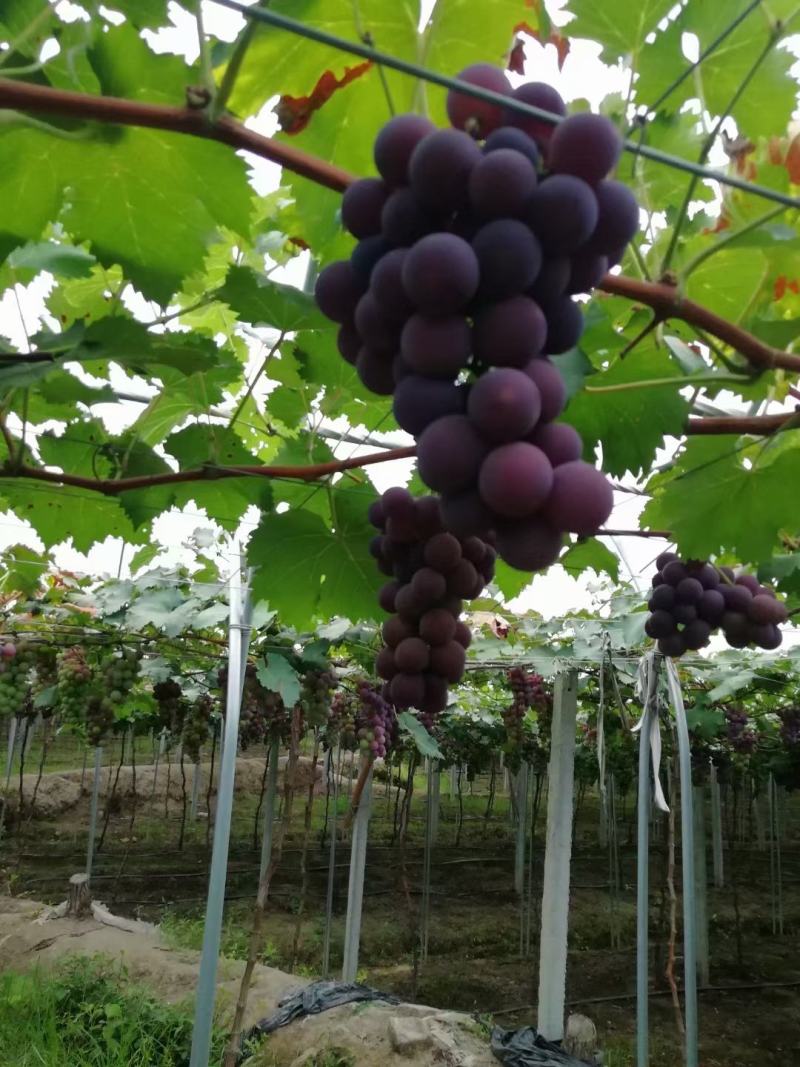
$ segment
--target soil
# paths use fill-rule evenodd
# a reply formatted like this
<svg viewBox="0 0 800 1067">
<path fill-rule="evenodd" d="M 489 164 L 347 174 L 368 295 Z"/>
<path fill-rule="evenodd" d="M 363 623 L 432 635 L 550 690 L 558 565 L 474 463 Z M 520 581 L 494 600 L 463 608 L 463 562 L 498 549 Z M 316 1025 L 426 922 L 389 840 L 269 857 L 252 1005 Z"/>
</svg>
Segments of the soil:
<svg viewBox="0 0 800 1067">
<path fill-rule="evenodd" d="M 424 961 L 418 955 L 425 816 L 423 783 L 418 780 L 405 849 L 398 847 L 396 795 L 385 796 L 374 805 L 370 831 L 360 956 L 362 978 L 411 1002 L 422 1001 L 437 1008 L 484 1015 L 509 1028 L 536 1022 L 538 913 L 544 846 L 543 812 L 539 815 L 532 860 L 532 909 L 528 917 L 513 892 L 513 844 L 506 797 L 499 789 L 490 812 L 485 789 L 452 797 L 443 782 L 439 836 L 433 851 L 429 952 Z M 757 813 L 726 810 L 725 889 L 709 888 L 711 987 L 700 995 L 701 1067 L 795 1067 L 800 1057 L 800 802 L 789 794 L 782 817 L 782 930 L 779 923 L 769 847 L 759 839 Z M 597 843 L 598 801 L 589 791 L 578 804 L 572 866 L 567 994 L 571 1009 L 589 1015 L 597 1025 L 607 1067 L 632 1067 L 635 1020 L 635 835 L 632 797 L 619 805 L 619 889 L 610 892 L 608 850 Z M 174 944 L 199 944 L 208 868 L 208 818 L 189 823 L 181 834 L 182 801 L 162 802 L 137 814 L 134 828 L 128 811 L 111 811 L 106 843 L 95 859 L 95 891 L 115 912 L 155 921 L 165 917 Z M 307 850 L 303 851 L 304 792 L 295 798 L 295 816 L 271 893 L 265 961 L 302 975 L 319 974 L 325 913 L 331 805 L 317 798 Z M 88 803 L 85 799 L 59 816 L 26 823 L 0 843 L 0 878 L 13 894 L 55 903 L 64 898 L 67 880 L 84 862 Z M 241 957 L 245 949 L 259 864 L 258 806 L 264 759 L 240 761 L 256 765 L 234 807 L 223 943 L 230 957 Z M 681 1062 L 682 1043 L 664 974 L 669 936 L 666 907 L 664 823 L 655 822 L 651 846 L 651 1067 L 674 1067 Z M 331 972 L 340 968 L 350 849 L 342 839 L 335 858 Z M 679 905 L 675 974 L 681 982 L 682 961 Z M 675 880 L 680 895 L 680 842 Z M 343 814 L 349 799 L 341 794 L 339 810 Z"/>
<path fill-rule="evenodd" d="M 347 1050 L 360 1067 L 497 1067 L 485 1038 L 470 1016 L 416 1004 L 367 1003 L 341 1006 L 320 1014 L 303 1018 L 273 1033 L 249 1063 L 251 1067 L 299 1067 L 310 1058 L 332 1048 Z M 34 901 L 0 897 L 0 968 L 21 972 L 35 966 L 47 970 L 67 956 L 107 956 L 122 964 L 131 980 L 144 985 L 171 1004 L 192 999 L 196 987 L 199 958 L 197 952 L 172 950 L 164 942 L 157 928 L 149 932 L 131 933 L 99 923 L 93 919 L 46 918 L 48 908 Z M 255 970 L 245 1020 L 246 1029 L 274 1012 L 281 997 L 307 984 L 300 978 L 260 964 Z M 243 968 L 242 962 L 221 959 L 217 987 L 217 1004 L 222 1025 L 230 1020 Z"/>
</svg>

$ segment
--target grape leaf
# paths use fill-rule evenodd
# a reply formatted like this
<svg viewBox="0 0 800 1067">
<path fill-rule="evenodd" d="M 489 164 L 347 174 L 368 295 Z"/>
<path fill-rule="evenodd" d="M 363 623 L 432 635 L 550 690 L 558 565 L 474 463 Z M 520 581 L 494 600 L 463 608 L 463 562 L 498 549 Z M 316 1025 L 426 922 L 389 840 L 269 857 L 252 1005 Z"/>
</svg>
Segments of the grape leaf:
<svg viewBox="0 0 800 1067">
<path fill-rule="evenodd" d="M 38 243 L 32 243 L 14 250 L 8 258 L 8 265 L 15 271 L 30 272 L 30 277 L 41 271 L 48 271 L 56 275 L 69 278 L 85 277 L 91 274 L 91 267 L 96 261 L 95 257 L 83 249 L 69 245 L 47 241 Z"/>
<path fill-rule="evenodd" d="M 108 6 L 115 10 L 119 11 L 134 25 L 142 29 L 152 29 L 169 24 L 170 20 L 167 13 L 167 0 L 112 0 Z"/>
<path fill-rule="evenodd" d="M 565 553 L 560 557 L 558 562 L 572 577 L 576 577 L 588 569 L 592 569 L 598 574 L 605 571 L 615 583 L 619 578 L 619 558 L 604 544 L 595 537 L 570 545 Z"/>
<path fill-rule="evenodd" d="M 317 307 L 313 296 L 294 287 L 273 282 L 244 267 L 235 266 L 230 269 L 223 285 L 217 295 L 244 321 L 257 325 L 267 325 L 286 333 L 332 327 L 330 321 L 324 317 Z"/>
<path fill-rule="evenodd" d="M 410 711 L 405 711 L 398 714 L 397 719 L 401 732 L 409 735 L 414 742 L 418 752 L 424 757 L 436 760 L 445 758 L 436 740 L 419 720 Z"/>
<path fill-rule="evenodd" d="M 532 574 L 511 568 L 498 557 L 495 564 L 495 570 L 494 581 L 503 597 L 507 601 L 512 600 L 527 588 L 533 579 Z"/>
<path fill-rule="evenodd" d="M 293 509 L 280 514 L 265 514 L 251 539 L 248 555 L 250 563 L 257 568 L 253 585 L 255 599 L 265 599 L 286 624 L 307 628 L 316 614 L 325 618 L 337 614 L 353 620 L 376 618 L 379 613 L 376 596 L 382 582 L 367 547 L 374 531 L 367 521 L 366 511 L 373 493 L 336 487 L 329 491 L 335 524 L 329 529 L 319 516 L 304 510 Z"/>
<path fill-rule="evenodd" d="M 300 695 L 300 679 L 298 673 L 285 657 L 278 653 L 270 652 L 265 658 L 264 662 L 257 667 L 256 674 L 259 682 L 269 691 L 278 693 L 289 708 L 296 703 Z"/>
<path fill-rule="evenodd" d="M 687 296 L 731 322 L 738 322 L 744 318 L 757 299 L 760 290 L 767 277 L 767 262 L 763 253 L 757 249 L 729 248 L 717 252 L 702 263 L 689 277 L 687 283 Z"/>
<path fill-rule="evenodd" d="M 110 536 L 119 537 L 133 544 L 140 542 L 144 534 L 137 533 L 118 501 L 87 490 L 59 487 L 17 479 L 0 478 L 0 498 L 3 506 L 13 510 L 16 516 L 30 523 L 47 548 L 71 541 L 77 551 L 86 552 L 94 544 Z"/>
<path fill-rule="evenodd" d="M 755 443 L 745 450 L 737 450 L 730 438 L 689 439 L 676 465 L 667 473 L 654 476 L 647 485 L 653 496 L 643 511 L 642 522 L 650 528 L 668 528 L 685 556 L 703 558 L 725 551 L 732 552 L 739 560 L 756 563 L 770 557 L 777 546 L 779 533 L 783 528 L 795 534 L 798 527 L 797 496 L 787 488 L 800 484 L 800 431 L 792 430 L 780 435 L 784 441 L 773 457 L 773 451 L 761 443 Z"/>
<path fill-rule="evenodd" d="M 16 544 L 4 550 L 1 557 L 2 563 L 0 570 L 0 590 L 5 595 L 17 593 L 27 596 L 35 595 L 40 586 L 41 579 L 48 566 L 48 558 L 24 545 Z"/>
<path fill-rule="evenodd" d="M 610 63 L 631 55 L 635 56 L 641 48 L 648 33 L 654 30 L 661 19 L 665 17 L 675 5 L 672 0 L 643 0 L 633 8 L 624 0 L 603 0 L 602 4 L 591 0 L 570 0 L 568 11 L 576 17 L 567 24 L 566 31 L 569 37 L 587 38 L 600 43 L 603 47 L 601 55 L 605 62 Z"/>
<path fill-rule="evenodd" d="M 636 474 L 649 468 L 666 434 L 680 436 L 689 410 L 689 403 L 679 393 L 681 375 L 664 350 L 650 344 L 637 347 L 623 359 L 618 359 L 608 371 L 596 374 L 589 379 L 591 386 L 621 385 L 654 379 L 675 378 L 675 386 L 636 388 L 600 394 L 591 394 L 585 390 L 573 397 L 563 418 L 577 429 L 583 437 L 587 458 L 591 459 L 597 442 L 602 445 L 604 470 L 613 475 L 622 475 L 627 471 Z"/>
</svg>

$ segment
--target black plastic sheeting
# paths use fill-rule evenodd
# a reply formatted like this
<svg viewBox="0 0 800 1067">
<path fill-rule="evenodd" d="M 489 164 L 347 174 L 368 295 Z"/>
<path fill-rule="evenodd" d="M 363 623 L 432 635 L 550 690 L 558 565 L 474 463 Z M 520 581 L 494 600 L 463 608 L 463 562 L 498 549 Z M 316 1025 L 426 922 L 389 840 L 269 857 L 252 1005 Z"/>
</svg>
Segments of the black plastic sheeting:
<svg viewBox="0 0 800 1067">
<path fill-rule="evenodd" d="M 245 1048 L 249 1041 L 271 1033 L 301 1017 L 317 1014 L 344 1004 L 375 1001 L 391 1004 L 399 1004 L 400 1000 L 392 995 L 358 983 L 345 983 L 322 978 L 283 997 L 279 1002 L 278 1010 L 272 1015 L 258 1022 L 245 1036 Z"/>
<path fill-rule="evenodd" d="M 576 1059 L 562 1050 L 558 1045 L 546 1040 L 531 1026 L 512 1031 L 505 1030 L 496 1026 L 491 1033 L 491 1049 L 495 1057 L 506 1067 L 587 1067 L 586 1061 Z"/>
</svg>

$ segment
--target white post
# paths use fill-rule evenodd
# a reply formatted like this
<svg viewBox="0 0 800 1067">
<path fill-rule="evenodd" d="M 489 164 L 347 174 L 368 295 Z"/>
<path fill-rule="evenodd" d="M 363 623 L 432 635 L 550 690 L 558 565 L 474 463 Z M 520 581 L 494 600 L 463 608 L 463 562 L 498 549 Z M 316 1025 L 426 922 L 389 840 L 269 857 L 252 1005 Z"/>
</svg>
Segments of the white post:
<svg viewBox="0 0 800 1067">
<path fill-rule="evenodd" d="M 441 772 L 438 763 L 435 763 L 432 785 L 432 800 L 430 837 L 432 845 L 436 843 L 438 836 L 440 812 Z"/>
<path fill-rule="evenodd" d="M 712 762 L 710 776 L 711 809 L 712 843 L 714 883 L 716 888 L 724 888 L 724 860 L 723 845 L 721 792 L 716 767 Z"/>
<path fill-rule="evenodd" d="M 238 565 L 230 581 L 229 651 L 225 727 L 226 741 L 220 773 L 204 933 L 197 987 L 190 1067 L 208 1067 L 211 1044 L 217 974 L 223 914 L 235 779 L 238 729 L 244 679 L 244 669 L 251 628 L 251 607 L 247 577 L 244 572 L 244 556 L 240 551 Z"/>
<path fill-rule="evenodd" d="M 573 806 L 574 762 L 577 701 L 577 672 L 573 670 L 559 676 L 556 680 L 551 732 L 546 843 L 543 886 L 539 966 L 538 1029 L 547 1040 L 560 1041 L 564 1035 L 564 1023 Z"/>
<path fill-rule="evenodd" d="M 705 786 L 696 784 L 693 789 L 694 855 L 694 900 L 696 919 L 697 969 L 698 981 L 701 988 L 710 985 L 710 963 L 707 894 L 707 870 L 705 816 Z M 691 902 L 686 902 L 684 907 L 691 906 Z"/>
<path fill-rule="evenodd" d="M 352 828 L 351 854 L 343 954 L 342 982 L 352 983 L 356 980 L 358 965 L 367 844 L 371 803 L 372 769 L 370 767 L 359 801 Z"/>
<path fill-rule="evenodd" d="M 8 742 L 5 775 L 5 789 L 8 790 L 10 782 L 18 727 L 18 720 L 17 716 L 12 716 L 9 721 L 8 734 Z"/>
<path fill-rule="evenodd" d="M 515 894 L 522 900 L 524 892 L 527 831 L 527 806 L 529 774 L 529 768 L 527 763 L 522 763 L 515 778 L 517 819 L 516 826 L 514 880 Z"/>
</svg>

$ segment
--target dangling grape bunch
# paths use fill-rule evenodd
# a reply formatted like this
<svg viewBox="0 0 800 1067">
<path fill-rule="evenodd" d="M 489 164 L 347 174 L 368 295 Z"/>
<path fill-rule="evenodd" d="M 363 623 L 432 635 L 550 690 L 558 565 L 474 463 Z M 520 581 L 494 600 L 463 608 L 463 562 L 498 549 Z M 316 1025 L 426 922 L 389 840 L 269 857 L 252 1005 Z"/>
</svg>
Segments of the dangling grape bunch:
<svg viewBox="0 0 800 1067">
<path fill-rule="evenodd" d="M 376 673 L 388 683 L 384 696 L 399 708 L 418 708 L 427 726 L 432 724 L 434 717 L 447 706 L 448 685 L 461 680 L 471 636 L 467 625 L 459 620 L 464 598 L 477 598 L 494 573 L 495 551 L 476 535 L 460 539 L 444 529 L 439 501 L 433 496 L 415 500 L 404 488 L 391 488 L 370 507 L 370 521 L 380 532 L 370 544 L 380 570 L 393 579 L 384 585 L 379 596 L 381 607 L 392 615 L 382 626 L 384 645 L 376 659 Z"/>
<path fill-rule="evenodd" d="M 730 647 L 741 648 L 753 645 L 769 650 L 779 647 L 782 641 L 779 625 L 788 619 L 787 610 L 771 588 L 760 584 L 754 576 L 742 573 L 738 575 L 729 567 L 716 567 L 710 563 L 696 560 L 681 561 L 675 553 L 665 551 L 656 560 L 657 571 L 652 581 L 653 588 L 648 604 L 650 612 L 645 624 L 646 633 L 658 642 L 658 648 L 664 655 L 678 657 L 688 650 L 699 650 L 707 645 L 712 634 L 720 628 Z"/>
<path fill-rule="evenodd" d="M 256 665 L 248 664 L 246 668 L 239 722 L 239 740 L 243 750 L 254 744 L 264 743 L 268 737 L 288 738 L 291 730 L 291 714 L 280 695 L 264 687 L 258 679 Z M 227 698 L 227 682 L 228 668 L 224 665 L 219 672 L 219 681 L 222 697 L 222 713 L 225 714 Z"/>
<path fill-rule="evenodd" d="M 157 703 L 159 727 L 176 739 L 181 733 L 188 702 L 183 699 L 183 691 L 181 685 L 173 679 L 169 679 L 153 684 L 153 696 Z"/>
<path fill-rule="evenodd" d="M 122 704 L 134 686 L 138 673 L 139 657 L 137 653 L 129 648 L 120 652 L 108 651 L 101 658 L 99 668 L 105 699 L 112 709 Z"/>
<path fill-rule="evenodd" d="M 566 532 L 593 535 L 607 519 L 614 501 L 610 482 L 582 458 L 583 442 L 572 427 L 555 421 L 567 403 L 564 382 L 551 358 L 572 349 L 582 333 L 582 313 L 572 296 L 590 291 L 619 259 L 638 227 L 638 206 L 627 187 L 607 177 L 618 161 L 623 143 L 615 126 L 603 116 L 581 112 L 554 125 L 453 90 L 446 105 L 453 128 L 437 129 L 423 116 L 408 114 L 393 117 L 375 138 L 374 159 L 380 177 L 357 180 L 343 195 L 341 220 L 358 242 L 349 261 L 334 262 L 319 274 L 315 295 L 322 312 L 339 324 L 338 347 L 369 390 L 392 396 L 396 422 L 417 439 L 418 472 L 427 486 L 441 494 L 445 527 L 459 537 L 496 535 L 497 552 L 506 563 L 521 570 L 539 570 L 557 560 Z M 546 84 L 530 83 L 512 91 L 503 71 L 481 63 L 462 72 L 461 79 L 563 117 L 567 109 L 558 94 Z"/>
<path fill-rule="evenodd" d="M 393 708 L 375 688 L 367 680 L 361 680 L 357 686 L 358 710 L 356 720 L 356 732 L 359 748 L 373 759 L 386 757 L 396 740 L 396 718 Z"/>
<path fill-rule="evenodd" d="M 57 658 L 57 688 L 58 700 L 65 717 L 79 723 L 84 720 L 92 688 L 93 674 L 92 669 L 87 661 L 84 648 L 78 644 L 61 651 Z"/>
<path fill-rule="evenodd" d="M 746 713 L 741 707 L 729 707 L 724 710 L 726 725 L 726 734 L 731 747 L 736 752 L 743 755 L 751 755 L 756 746 L 756 734 L 749 725 L 749 719 Z"/>
<path fill-rule="evenodd" d="M 188 757 L 195 763 L 199 760 L 201 750 L 210 737 L 213 708 L 213 702 L 210 696 L 205 694 L 198 697 L 187 706 L 183 721 L 181 741 L 184 750 Z"/>
<path fill-rule="evenodd" d="M 311 727 L 323 727 L 327 721 L 330 711 L 332 694 L 339 682 L 336 676 L 331 670 L 309 670 L 303 674 L 301 682 L 301 691 L 299 700 L 307 725 Z"/>
<path fill-rule="evenodd" d="M 512 692 L 512 702 L 503 710 L 502 715 L 506 733 L 506 742 L 505 749 L 507 753 L 519 756 L 525 746 L 526 737 L 524 727 L 525 716 L 529 709 L 534 709 L 541 714 L 546 714 L 550 705 L 550 698 L 544 685 L 544 679 L 538 674 L 530 673 L 518 666 L 507 671 L 507 680 Z"/>
<path fill-rule="evenodd" d="M 32 711 L 36 714 L 41 713 L 43 719 L 49 719 L 57 708 L 53 699 L 37 708 L 37 699 L 49 690 L 56 692 L 58 679 L 57 668 L 57 653 L 54 648 L 38 644 L 33 651 L 33 672 L 30 684 L 32 701 Z"/>
<path fill-rule="evenodd" d="M 780 709 L 778 715 L 781 721 L 780 732 L 781 739 L 787 747 L 794 748 L 800 745 L 800 707 L 792 706 L 791 707 Z"/>
<path fill-rule="evenodd" d="M 0 715 L 18 716 L 25 713 L 30 695 L 29 683 L 31 668 L 34 661 L 34 650 L 27 642 L 8 639 L 0 647 Z"/>
<path fill-rule="evenodd" d="M 356 719 L 358 714 L 359 700 L 357 694 L 348 690 L 340 689 L 335 693 L 331 702 L 330 713 L 325 732 L 325 743 L 328 748 L 339 747 L 347 751 L 355 751 L 358 744 Z"/>
</svg>

